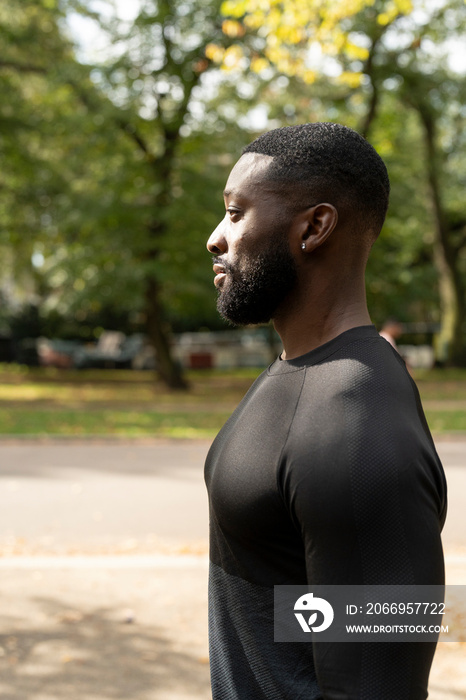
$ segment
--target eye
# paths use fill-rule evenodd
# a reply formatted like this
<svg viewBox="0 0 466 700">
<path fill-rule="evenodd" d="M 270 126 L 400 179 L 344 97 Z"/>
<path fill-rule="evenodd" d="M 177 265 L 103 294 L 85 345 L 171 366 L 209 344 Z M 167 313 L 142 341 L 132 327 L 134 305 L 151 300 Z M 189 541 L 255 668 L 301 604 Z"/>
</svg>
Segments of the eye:
<svg viewBox="0 0 466 700">
<path fill-rule="evenodd" d="M 234 222 L 239 220 L 241 213 L 239 210 L 233 208 L 229 208 L 226 210 L 230 217 L 230 220 Z"/>
</svg>

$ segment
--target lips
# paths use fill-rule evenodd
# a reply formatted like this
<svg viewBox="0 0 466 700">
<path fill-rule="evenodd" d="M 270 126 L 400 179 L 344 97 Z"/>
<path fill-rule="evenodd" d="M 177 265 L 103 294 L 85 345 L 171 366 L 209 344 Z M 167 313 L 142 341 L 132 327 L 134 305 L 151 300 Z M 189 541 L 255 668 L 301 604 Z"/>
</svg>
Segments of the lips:
<svg viewBox="0 0 466 700">
<path fill-rule="evenodd" d="M 224 267 L 217 263 L 213 265 L 213 270 L 216 275 L 214 279 L 214 283 L 217 288 L 223 281 L 226 276 L 226 272 Z"/>
</svg>

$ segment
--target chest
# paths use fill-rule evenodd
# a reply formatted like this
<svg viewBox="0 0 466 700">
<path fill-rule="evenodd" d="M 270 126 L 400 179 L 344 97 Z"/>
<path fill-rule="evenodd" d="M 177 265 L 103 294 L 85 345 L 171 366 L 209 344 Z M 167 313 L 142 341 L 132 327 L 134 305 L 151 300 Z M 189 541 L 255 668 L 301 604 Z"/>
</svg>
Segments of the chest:
<svg viewBox="0 0 466 700">
<path fill-rule="evenodd" d="M 209 496 L 211 515 L 223 531 L 232 533 L 236 537 L 270 537 L 275 530 L 278 536 L 288 527 L 286 510 L 283 503 L 277 479 L 283 452 L 299 399 L 303 380 L 303 372 L 297 372 L 290 375 L 263 378 L 256 383 L 224 426 L 214 442 L 206 460 L 205 475 Z"/>
</svg>

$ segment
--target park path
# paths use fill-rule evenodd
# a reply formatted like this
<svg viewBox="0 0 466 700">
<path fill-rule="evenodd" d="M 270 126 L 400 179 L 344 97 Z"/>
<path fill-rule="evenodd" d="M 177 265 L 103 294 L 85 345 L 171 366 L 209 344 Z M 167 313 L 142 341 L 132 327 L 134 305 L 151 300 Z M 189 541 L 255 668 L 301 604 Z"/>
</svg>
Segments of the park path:
<svg viewBox="0 0 466 700">
<path fill-rule="evenodd" d="M 124 553 L 164 551 L 168 549 L 206 550 L 208 521 L 207 500 L 203 478 L 203 464 L 208 446 L 207 442 L 175 441 L 139 442 L 115 441 L 65 442 L 40 443 L 27 441 L 23 443 L 0 444 L 0 543 L 4 554 L 91 553 Z"/>
<path fill-rule="evenodd" d="M 0 612 L 0 698 L 7 700 L 210 700 L 207 649 L 206 607 L 207 603 L 207 505 L 202 473 L 208 442 L 36 442 L 0 442 L 0 582 L 0 595 L 4 607 Z M 450 509 L 444 536 L 449 583 L 466 583 L 466 441 L 439 441 L 437 446 L 445 466 L 450 492 Z M 431 674 L 429 700 L 466 700 L 466 657 L 464 644 L 440 644 Z"/>
<path fill-rule="evenodd" d="M 208 521 L 206 493 L 203 478 L 203 463 L 210 443 L 203 441 L 150 441 L 138 442 L 97 440 L 83 442 L 49 441 L 0 442 L 0 553 L 10 554 L 162 552 L 170 550 L 206 551 Z M 446 549 L 466 547 L 466 440 L 438 440 L 437 448 L 444 464 L 449 487 L 449 513 L 443 536 Z"/>
</svg>

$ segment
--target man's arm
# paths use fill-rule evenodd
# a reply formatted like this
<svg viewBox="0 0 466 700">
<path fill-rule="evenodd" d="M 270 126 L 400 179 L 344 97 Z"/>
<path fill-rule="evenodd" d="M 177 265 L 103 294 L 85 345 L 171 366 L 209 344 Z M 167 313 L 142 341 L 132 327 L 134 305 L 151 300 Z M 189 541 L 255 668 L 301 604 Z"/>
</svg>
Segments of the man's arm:
<svg viewBox="0 0 466 700">
<path fill-rule="evenodd" d="M 308 583 L 324 585 L 443 585 L 444 567 L 440 534 L 445 516 L 446 498 L 443 471 L 430 438 L 412 405 L 406 403 L 404 411 L 395 411 L 378 392 L 372 402 L 349 394 L 329 408 L 299 416 L 291 431 L 294 450 L 290 450 L 283 493 L 296 527 L 300 530 L 304 546 Z M 427 685 L 435 644 L 424 643 L 329 643 L 315 642 L 313 648 L 317 675 L 324 698 L 328 700 L 419 700 L 427 698 Z"/>
<path fill-rule="evenodd" d="M 295 512 L 304 541 L 308 583 L 327 585 L 360 585 L 444 584 L 444 572 L 438 508 L 432 484 L 425 477 L 424 466 L 412 462 L 400 473 L 387 474 L 390 468 L 373 460 L 367 472 L 359 466 L 350 478 L 338 479 L 329 464 L 326 476 L 317 487 L 315 475 L 307 491 L 305 480 L 300 480 L 295 499 Z M 436 644 L 428 643 L 329 643 L 315 642 L 313 648 L 316 673 L 325 700 L 420 700 L 427 697 L 427 682 Z"/>
</svg>

